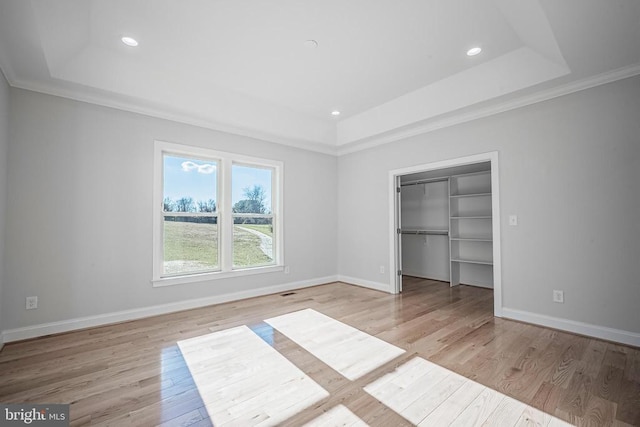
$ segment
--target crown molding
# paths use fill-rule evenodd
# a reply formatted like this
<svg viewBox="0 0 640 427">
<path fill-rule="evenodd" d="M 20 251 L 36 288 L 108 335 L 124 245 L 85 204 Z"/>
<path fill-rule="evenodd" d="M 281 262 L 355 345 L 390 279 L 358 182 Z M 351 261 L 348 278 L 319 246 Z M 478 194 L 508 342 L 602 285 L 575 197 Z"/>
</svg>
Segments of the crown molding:
<svg viewBox="0 0 640 427">
<path fill-rule="evenodd" d="M 36 92 L 115 109 L 204 128 L 274 143 L 291 147 L 335 156 L 337 152 L 336 146 L 314 141 L 298 139 L 292 139 L 254 129 L 222 123 L 211 119 L 195 116 L 186 112 L 176 111 L 158 106 L 145 105 L 139 100 L 127 100 L 122 97 L 91 93 L 66 88 L 50 84 L 15 79 L 7 77 L 9 85 L 15 88 Z"/>
<path fill-rule="evenodd" d="M 635 76 L 640 74 L 640 62 L 633 65 L 617 69 L 568 83 L 532 94 L 494 105 L 434 120 L 424 124 L 390 132 L 382 135 L 346 144 L 338 148 L 336 155 L 340 156 L 361 151 L 437 130 L 516 109 L 566 95 L 627 78 Z"/>
<path fill-rule="evenodd" d="M 532 94 L 494 105 L 430 121 L 424 124 L 396 130 L 377 136 L 339 146 L 312 141 L 290 139 L 256 130 L 222 123 L 209 119 L 194 116 L 185 112 L 171 111 L 159 107 L 142 105 L 134 100 L 120 100 L 98 94 L 86 93 L 53 85 L 38 83 L 16 79 L 9 69 L 1 68 L 10 86 L 17 88 L 46 94 L 158 118 L 275 143 L 294 148 L 335 156 L 341 156 L 365 150 L 464 123 L 534 104 L 609 83 L 635 76 L 640 74 L 640 63 L 585 78 Z"/>
</svg>

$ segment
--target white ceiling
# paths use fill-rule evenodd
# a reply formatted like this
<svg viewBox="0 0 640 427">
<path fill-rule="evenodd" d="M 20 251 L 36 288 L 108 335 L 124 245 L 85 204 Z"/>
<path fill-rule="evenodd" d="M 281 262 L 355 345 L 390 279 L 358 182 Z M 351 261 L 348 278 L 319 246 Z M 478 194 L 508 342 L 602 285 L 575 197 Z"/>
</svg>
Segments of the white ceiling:
<svg viewBox="0 0 640 427">
<path fill-rule="evenodd" d="M 0 0 L 0 65 L 11 85 L 331 153 L 347 152 L 522 105 L 594 85 L 640 73 L 640 0 L 279 0 Z M 136 48 L 125 46 L 119 39 L 124 35 L 134 36 L 140 43 Z M 466 50 L 477 45 L 483 48 L 482 54 L 468 58 Z M 315 50 L 304 45 L 309 38 L 319 42 Z M 336 118 L 329 113 L 336 109 L 343 113 Z"/>
</svg>

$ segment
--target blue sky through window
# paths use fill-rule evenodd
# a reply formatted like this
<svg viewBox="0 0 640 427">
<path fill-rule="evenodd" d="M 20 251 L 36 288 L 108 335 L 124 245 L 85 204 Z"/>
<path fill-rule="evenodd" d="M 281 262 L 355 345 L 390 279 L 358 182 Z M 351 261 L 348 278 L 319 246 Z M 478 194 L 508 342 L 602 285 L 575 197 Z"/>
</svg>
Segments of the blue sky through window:
<svg viewBox="0 0 640 427">
<path fill-rule="evenodd" d="M 234 204 L 240 200 L 245 199 L 245 197 L 243 189 L 248 187 L 250 188 L 256 185 L 260 185 L 264 190 L 266 198 L 264 204 L 266 212 L 272 212 L 272 207 L 271 200 L 272 196 L 271 191 L 272 169 L 265 168 L 261 168 L 239 165 L 233 165 L 232 170 L 232 203 Z"/>
<path fill-rule="evenodd" d="M 211 160 L 164 155 L 164 164 L 163 198 L 169 198 L 175 201 L 184 197 L 192 197 L 195 203 L 212 199 L 218 204 L 217 185 L 217 178 L 218 166 L 217 162 Z M 272 194 L 271 190 L 272 168 L 262 168 L 240 165 L 233 165 L 232 172 L 232 205 L 245 198 L 243 189 L 257 185 L 263 186 L 266 197 L 264 204 L 268 213 L 272 211 Z"/>
</svg>

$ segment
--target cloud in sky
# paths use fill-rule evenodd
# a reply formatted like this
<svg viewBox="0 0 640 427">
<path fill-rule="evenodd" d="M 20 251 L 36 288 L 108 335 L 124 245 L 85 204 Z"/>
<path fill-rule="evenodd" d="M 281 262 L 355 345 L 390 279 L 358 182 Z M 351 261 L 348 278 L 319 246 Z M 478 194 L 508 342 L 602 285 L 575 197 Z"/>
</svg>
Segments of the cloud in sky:
<svg viewBox="0 0 640 427">
<path fill-rule="evenodd" d="M 192 161 L 186 161 L 181 164 L 183 171 L 190 172 L 195 170 L 199 173 L 206 174 L 211 174 L 215 172 L 216 168 L 215 164 L 198 164 Z"/>
</svg>

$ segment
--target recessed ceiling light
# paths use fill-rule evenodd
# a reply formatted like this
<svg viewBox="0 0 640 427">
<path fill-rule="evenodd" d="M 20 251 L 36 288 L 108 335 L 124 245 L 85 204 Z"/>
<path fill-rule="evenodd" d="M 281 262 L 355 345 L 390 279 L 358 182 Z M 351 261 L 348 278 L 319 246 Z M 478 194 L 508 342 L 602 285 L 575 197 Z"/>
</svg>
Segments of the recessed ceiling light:
<svg viewBox="0 0 640 427">
<path fill-rule="evenodd" d="M 304 46 L 309 49 L 314 49 L 318 47 L 318 42 L 315 40 L 311 39 L 304 41 Z"/>
<path fill-rule="evenodd" d="M 127 36 L 123 36 L 121 39 L 122 42 L 128 46 L 134 47 L 138 46 L 138 41 L 135 39 L 131 37 Z"/>
<path fill-rule="evenodd" d="M 340 111 L 336 110 L 335 110 L 331 112 L 331 115 L 335 116 L 339 116 L 341 114 Z"/>
<path fill-rule="evenodd" d="M 466 54 L 469 56 L 474 56 L 480 54 L 482 50 L 482 48 L 478 47 L 474 47 L 470 49 L 469 49 Z"/>
</svg>

